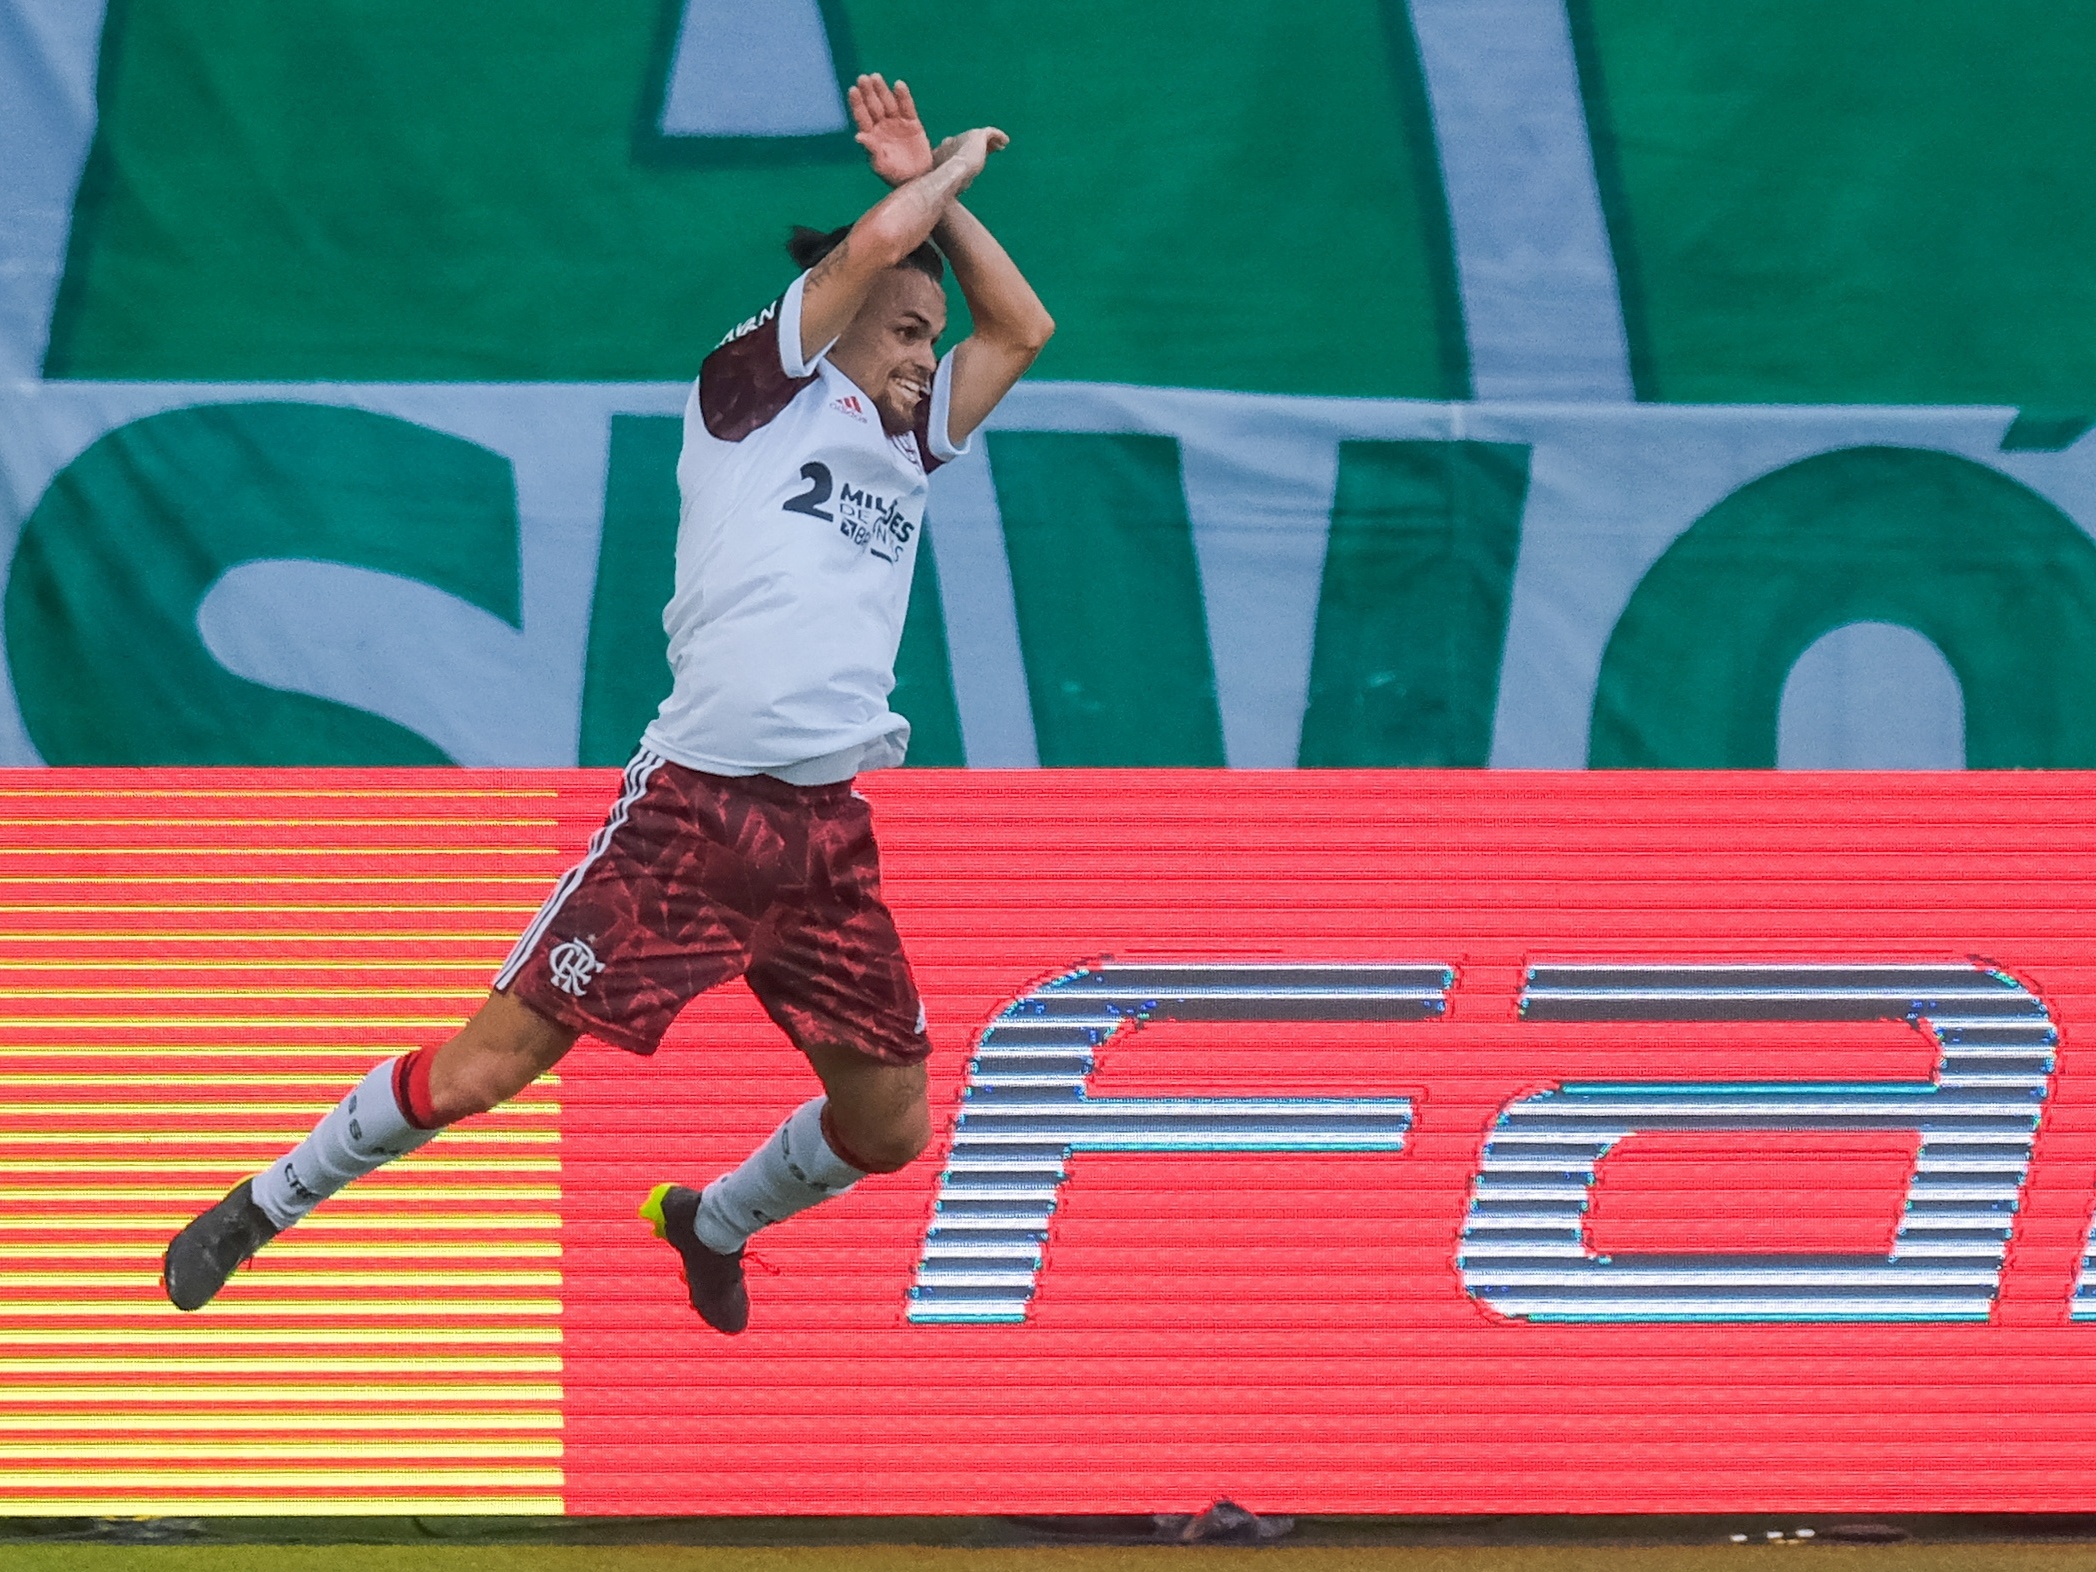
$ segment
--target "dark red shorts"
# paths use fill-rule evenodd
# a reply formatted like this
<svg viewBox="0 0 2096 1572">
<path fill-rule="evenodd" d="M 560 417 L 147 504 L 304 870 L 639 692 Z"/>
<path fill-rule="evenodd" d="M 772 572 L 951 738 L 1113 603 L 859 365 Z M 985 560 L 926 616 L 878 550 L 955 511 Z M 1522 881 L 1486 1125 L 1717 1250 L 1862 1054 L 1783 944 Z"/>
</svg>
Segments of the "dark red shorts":
<svg viewBox="0 0 2096 1572">
<path fill-rule="evenodd" d="M 721 777 L 690 770 L 644 750 L 627 766 L 623 791 L 581 862 L 565 875 L 518 942 L 494 986 L 553 1019 L 636 1053 L 649 1054 L 693 996 L 742 975 L 766 1010 L 798 1046 L 845 1045 L 892 1063 L 914 1063 L 930 1052 L 922 1008 L 893 920 L 880 895 L 878 859 L 869 806 L 847 783 L 799 788 L 769 776 Z"/>
</svg>

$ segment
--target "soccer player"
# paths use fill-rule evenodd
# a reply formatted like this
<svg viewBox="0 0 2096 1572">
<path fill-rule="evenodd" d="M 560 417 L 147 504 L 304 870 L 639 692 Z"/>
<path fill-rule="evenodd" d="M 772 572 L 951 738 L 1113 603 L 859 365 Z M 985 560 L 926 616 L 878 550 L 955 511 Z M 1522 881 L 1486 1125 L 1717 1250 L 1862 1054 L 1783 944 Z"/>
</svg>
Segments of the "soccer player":
<svg viewBox="0 0 2096 1572">
<path fill-rule="evenodd" d="M 185 1226 L 165 1252 L 164 1285 L 179 1309 L 203 1307 L 247 1258 L 345 1184 L 420 1146 L 446 1125 L 494 1107 L 552 1068 L 582 1032 L 645 1056 L 691 997 L 739 975 L 813 1066 L 824 1092 L 794 1111 L 742 1166 L 704 1186 L 658 1185 L 641 1212 L 679 1253 L 693 1308 L 723 1333 L 747 1325 L 742 1249 L 752 1233 L 914 1159 L 929 1141 L 925 1016 L 880 884 L 868 805 L 851 788 L 856 772 L 901 763 L 910 725 L 887 708 L 931 470 L 952 459 L 1038 354 L 1054 324 L 1017 267 L 958 198 L 1007 138 L 976 128 L 931 149 L 906 85 L 864 75 L 849 93 L 860 142 L 892 192 L 843 231 L 797 230 L 789 247 L 803 274 L 706 357 L 686 406 L 674 595 L 665 612 L 674 689 L 645 733 L 606 821 L 521 936 L 482 1007 L 455 1037 L 376 1066 L 296 1149 Z M 972 310 L 973 333 L 941 359 L 933 352 L 946 320 L 941 252 Z"/>
</svg>

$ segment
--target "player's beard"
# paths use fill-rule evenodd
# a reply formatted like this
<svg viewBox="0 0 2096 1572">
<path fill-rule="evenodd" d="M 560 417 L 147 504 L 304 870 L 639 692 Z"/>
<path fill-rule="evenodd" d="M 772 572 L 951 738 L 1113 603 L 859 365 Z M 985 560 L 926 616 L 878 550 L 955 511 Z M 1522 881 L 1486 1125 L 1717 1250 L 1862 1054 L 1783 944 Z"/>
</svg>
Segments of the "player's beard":
<svg viewBox="0 0 2096 1572">
<path fill-rule="evenodd" d="M 890 435 L 898 435 L 913 429 L 923 401 L 929 398 L 929 389 L 920 390 L 914 378 L 890 377 L 882 395 L 876 402 L 886 432 Z"/>
</svg>

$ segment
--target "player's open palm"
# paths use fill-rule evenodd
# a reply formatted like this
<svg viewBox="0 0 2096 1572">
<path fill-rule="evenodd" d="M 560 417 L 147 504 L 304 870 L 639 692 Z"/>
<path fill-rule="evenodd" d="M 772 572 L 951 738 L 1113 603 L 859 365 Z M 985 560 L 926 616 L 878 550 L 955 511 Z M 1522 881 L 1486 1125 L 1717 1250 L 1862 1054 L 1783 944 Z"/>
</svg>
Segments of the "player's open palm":
<svg viewBox="0 0 2096 1572">
<path fill-rule="evenodd" d="M 879 74 L 861 75 L 847 93 L 857 130 L 855 140 L 866 149 L 873 171 L 890 186 L 898 186 L 929 171 L 933 166 L 932 149 L 907 85 L 899 79 L 891 89 Z"/>
</svg>

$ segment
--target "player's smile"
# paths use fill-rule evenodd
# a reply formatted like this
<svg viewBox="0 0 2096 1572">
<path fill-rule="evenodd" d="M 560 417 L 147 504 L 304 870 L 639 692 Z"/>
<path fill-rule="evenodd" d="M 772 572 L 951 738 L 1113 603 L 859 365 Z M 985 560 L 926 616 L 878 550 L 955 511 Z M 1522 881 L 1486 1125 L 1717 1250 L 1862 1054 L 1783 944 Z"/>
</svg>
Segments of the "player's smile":
<svg viewBox="0 0 2096 1572">
<path fill-rule="evenodd" d="M 921 380 L 909 375 L 898 375 L 890 379 L 891 396 L 875 401 L 882 415 L 884 427 L 891 435 L 910 429 L 915 423 L 917 412 L 923 401 L 930 396 L 929 379 Z"/>
</svg>

